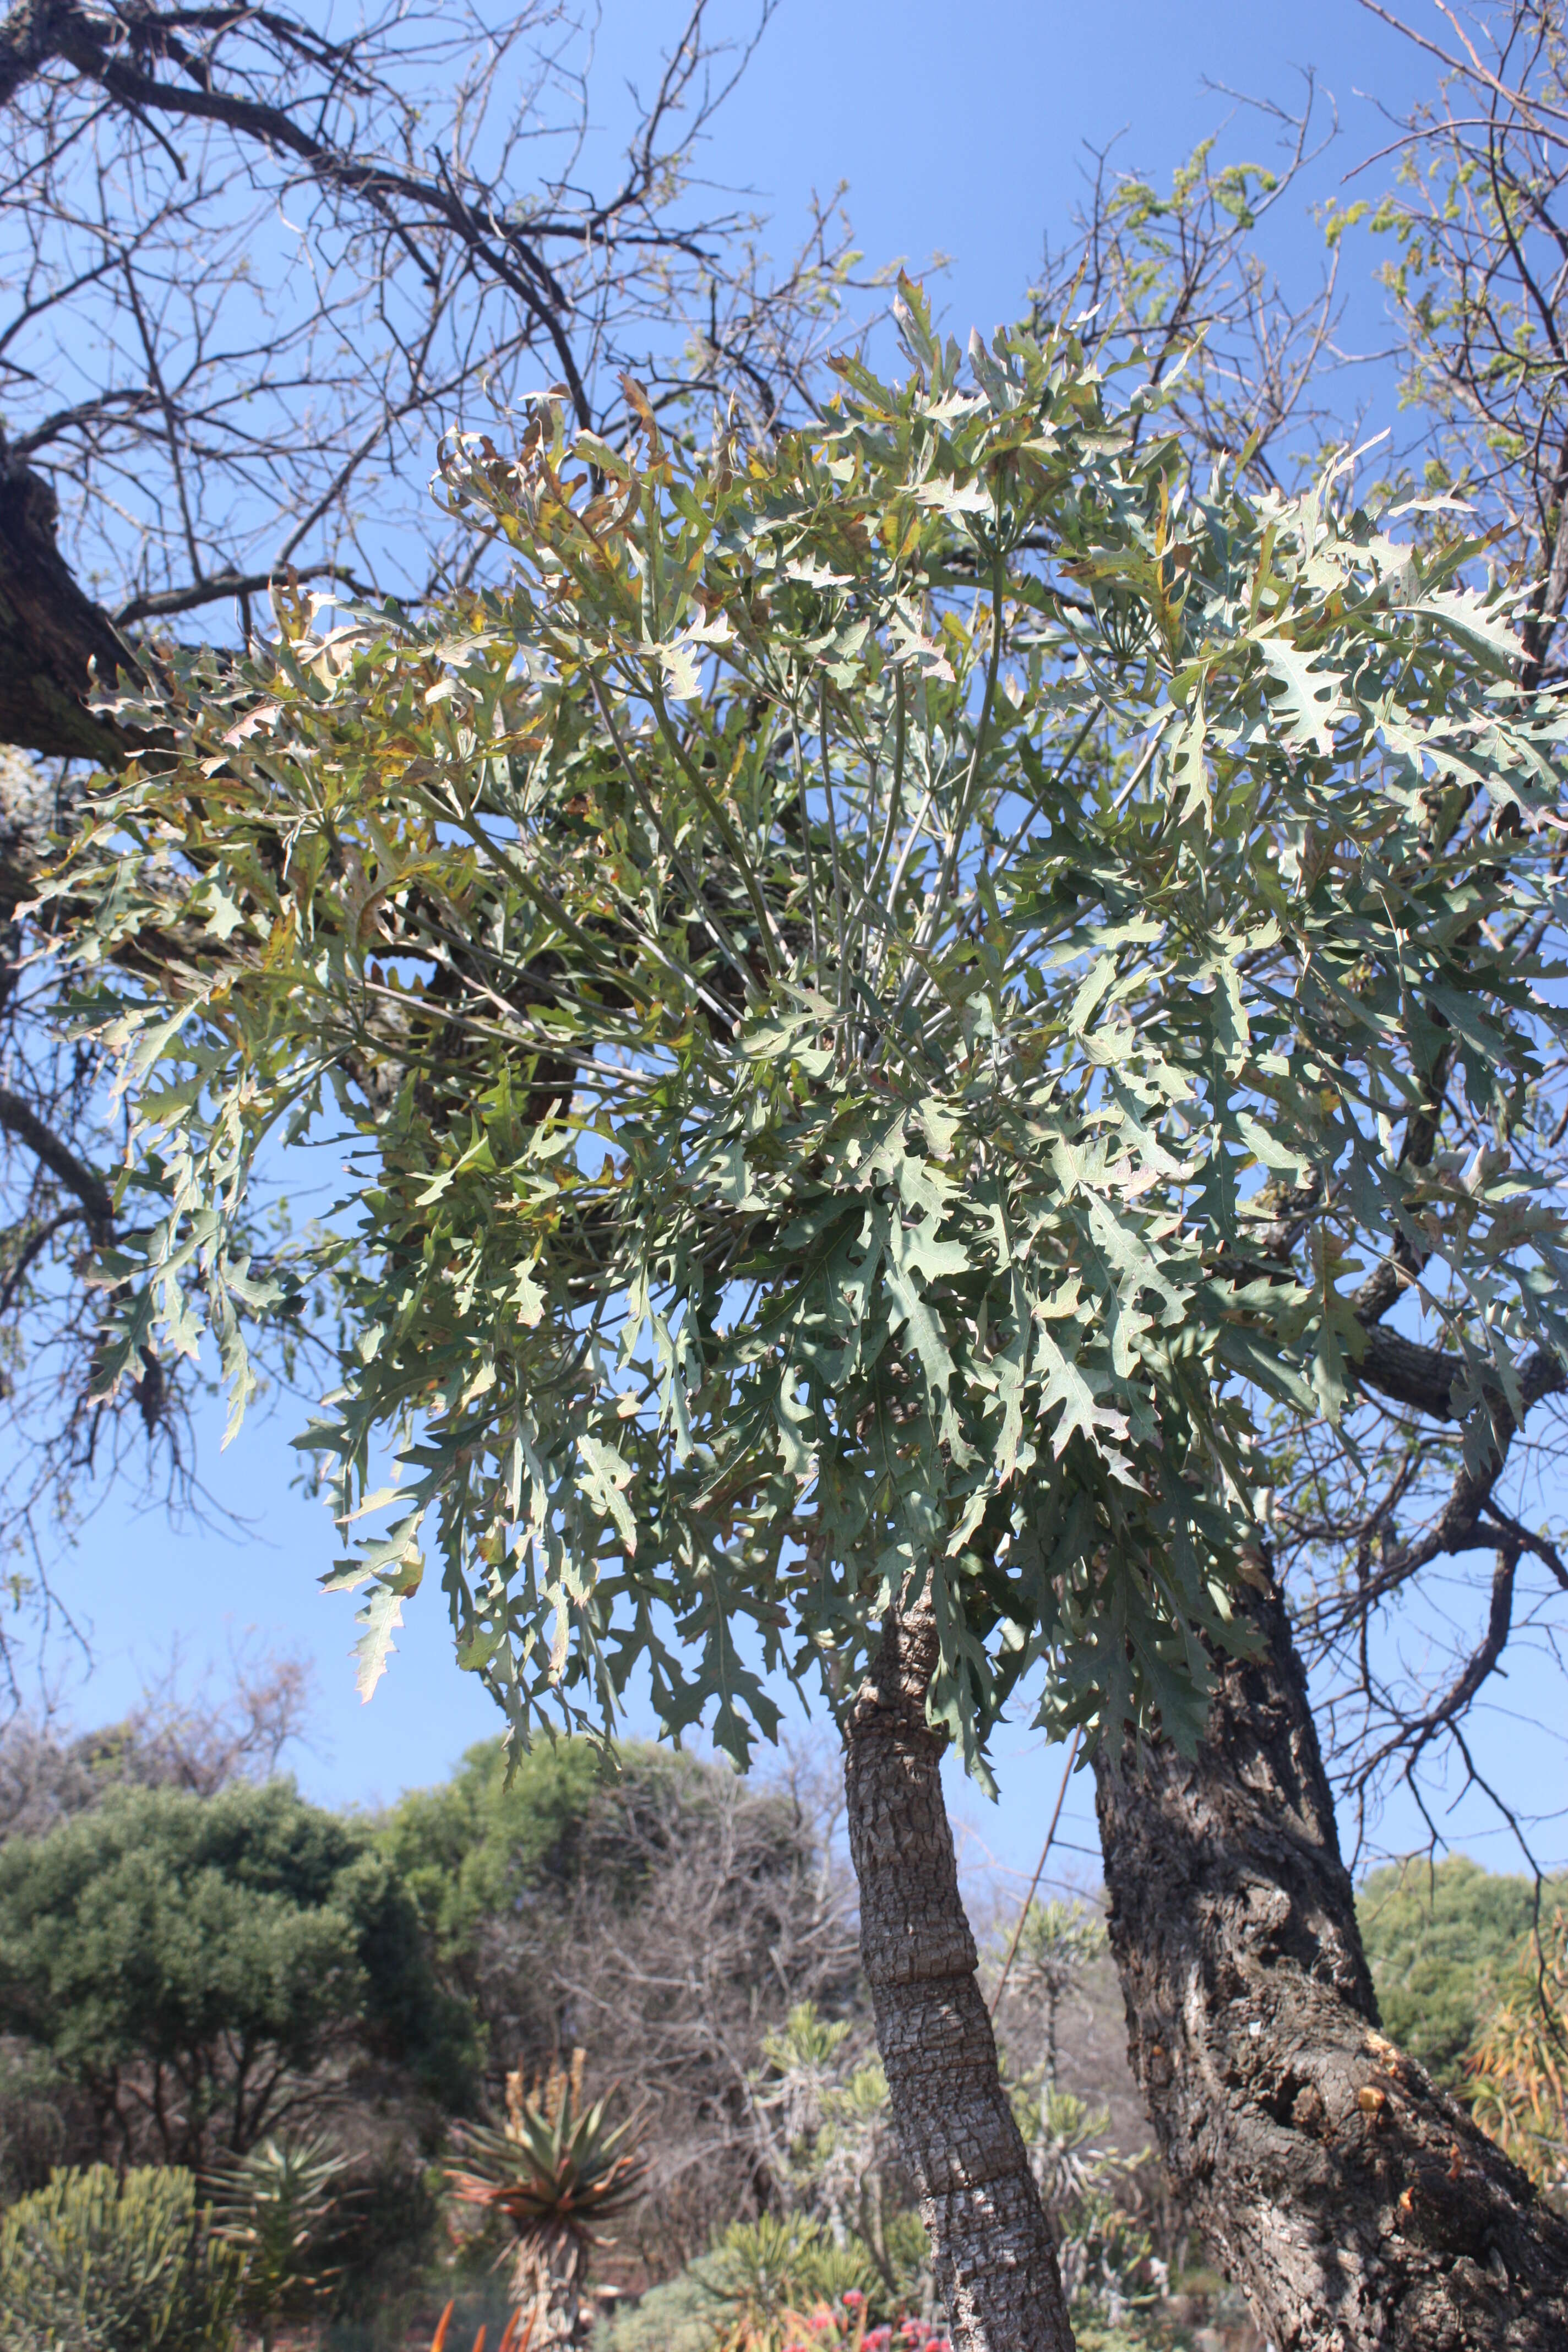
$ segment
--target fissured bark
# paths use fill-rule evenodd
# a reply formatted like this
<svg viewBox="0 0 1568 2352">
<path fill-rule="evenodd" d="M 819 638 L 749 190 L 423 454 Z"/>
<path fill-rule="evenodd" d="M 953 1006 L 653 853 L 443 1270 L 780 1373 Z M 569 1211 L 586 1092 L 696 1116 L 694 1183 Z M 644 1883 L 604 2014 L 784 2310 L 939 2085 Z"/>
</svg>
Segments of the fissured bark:
<svg viewBox="0 0 1568 2352">
<path fill-rule="evenodd" d="M 938 1653 L 930 1606 L 919 1604 L 889 1619 L 876 1668 L 857 1696 L 847 1728 L 847 1827 L 860 1897 L 861 1947 L 893 2115 L 932 2242 L 937 2282 L 947 2305 L 955 2352 L 1071 2352 L 1072 2340 L 1051 2236 L 998 2068 L 994 2033 L 976 1979 L 976 1950 L 959 1893 L 952 1840 L 940 1780 L 943 1742 L 926 1721 L 926 1696 Z"/>
<path fill-rule="evenodd" d="M 127 740 L 110 723 L 89 709 L 86 698 L 94 687 L 110 691 L 120 669 L 135 670 L 135 661 L 103 612 L 79 588 L 55 542 L 57 501 L 44 478 L 0 455 L 0 741 L 47 754 L 81 757 L 117 766 L 126 757 Z"/>
<path fill-rule="evenodd" d="M 1112 1942 L 1125 1997 L 1131 2058 L 1172 2178 L 1222 2267 L 1244 2290 L 1277 2352 L 1564 2352 L 1568 2345 L 1568 2225 L 1542 2202 L 1522 2173 L 1382 2034 L 1300 1660 L 1279 1594 L 1253 1595 L 1247 1610 L 1261 1643 L 1255 1660 L 1216 1660 L 1217 1686 L 1203 1746 L 1190 1764 L 1164 1745 L 1095 1763 Z"/>
</svg>

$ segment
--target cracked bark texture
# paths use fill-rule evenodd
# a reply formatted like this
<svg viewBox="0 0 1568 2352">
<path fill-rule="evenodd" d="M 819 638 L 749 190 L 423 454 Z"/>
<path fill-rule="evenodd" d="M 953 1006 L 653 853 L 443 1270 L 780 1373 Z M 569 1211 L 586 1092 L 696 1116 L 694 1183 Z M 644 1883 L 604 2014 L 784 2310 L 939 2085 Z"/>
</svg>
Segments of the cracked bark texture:
<svg viewBox="0 0 1568 2352">
<path fill-rule="evenodd" d="M 860 1899 L 861 1948 L 893 2116 L 933 2245 L 936 2279 L 946 2303 L 955 2352 L 1073 2352 L 1051 2235 L 998 2069 L 994 2032 L 976 1979 L 976 1950 L 960 1895 L 952 1834 L 940 1779 L 944 1741 L 926 1722 L 926 1695 L 937 1657 L 937 1637 L 929 1605 L 921 1603 L 889 1619 L 875 1670 L 858 1695 L 847 1726 L 847 1823 Z"/>
<path fill-rule="evenodd" d="M 102 611 L 81 592 L 56 544 L 57 500 L 49 484 L 24 466 L 7 462 L 0 446 L 0 741 L 41 752 L 118 764 L 124 759 L 128 741 L 111 723 L 89 709 L 87 698 L 94 687 L 111 691 L 119 670 L 135 670 L 134 659 Z"/>
<path fill-rule="evenodd" d="M 1173 2180 L 1227 2274 L 1243 2287 L 1277 2352 L 1563 2352 L 1568 2346 L 1568 2224 L 1544 2206 L 1523 2174 L 1382 2034 L 1305 1685 L 1282 1601 L 1272 1590 L 1248 1601 L 1262 1651 L 1255 1661 L 1220 1660 L 1210 1722 L 1194 1763 L 1163 1747 L 1095 1762 L 1112 1944 L 1126 2000 L 1131 2054 Z"/>
</svg>

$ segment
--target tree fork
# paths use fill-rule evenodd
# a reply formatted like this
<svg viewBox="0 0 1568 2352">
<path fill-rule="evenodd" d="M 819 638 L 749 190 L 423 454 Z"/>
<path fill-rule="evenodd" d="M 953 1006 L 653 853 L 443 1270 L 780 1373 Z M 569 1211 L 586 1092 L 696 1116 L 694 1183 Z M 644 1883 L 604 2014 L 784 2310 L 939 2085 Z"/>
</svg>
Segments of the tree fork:
<svg viewBox="0 0 1568 2352">
<path fill-rule="evenodd" d="M 1278 1591 L 1250 1595 L 1247 1610 L 1260 1642 L 1253 1660 L 1219 1659 L 1209 1723 L 1194 1763 L 1162 1743 L 1118 1760 L 1103 1748 L 1095 1761 L 1112 1943 L 1126 2001 L 1131 2054 L 1173 2180 L 1225 2271 L 1244 2288 L 1277 2352 L 1555 2352 L 1568 2345 L 1568 2229 L 1494 2144 L 1382 2034 L 1300 1663 Z"/>
<path fill-rule="evenodd" d="M 926 1696 L 939 1650 L 929 1599 L 888 1618 L 875 1668 L 856 1697 L 847 1728 L 847 1825 L 860 1897 L 861 1950 L 895 2121 L 932 2242 L 937 2283 L 947 2305 L 955 2352 L 1071 2352 L 1073 2344 L 1051 2235 L 1000 2074 L 992 2026 L 976 1979 L 977 1952 L 960 1895 L 952 1833 L 940 1780 L 944 1740 L 926 1722 Z"/>
</svg>

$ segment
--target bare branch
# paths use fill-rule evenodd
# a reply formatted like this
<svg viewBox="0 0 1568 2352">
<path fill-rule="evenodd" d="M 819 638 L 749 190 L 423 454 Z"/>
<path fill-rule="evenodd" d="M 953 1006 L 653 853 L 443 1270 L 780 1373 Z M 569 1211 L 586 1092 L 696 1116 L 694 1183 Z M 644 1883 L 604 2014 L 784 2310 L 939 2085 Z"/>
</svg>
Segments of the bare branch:
<svg viewBox="0 0 1568 2352">
<path fill-rule="evenodd" d="M 7 1088 L 0 1087 L 0 1129 L 16 1136 L 79 1200 L 95 1242 L 101 1243 L 112 1238 L 114 1221 L 112 1200 L 106 1185 L 58 1137 L 50 1132 L 26 1101 Z"/>
</svg>

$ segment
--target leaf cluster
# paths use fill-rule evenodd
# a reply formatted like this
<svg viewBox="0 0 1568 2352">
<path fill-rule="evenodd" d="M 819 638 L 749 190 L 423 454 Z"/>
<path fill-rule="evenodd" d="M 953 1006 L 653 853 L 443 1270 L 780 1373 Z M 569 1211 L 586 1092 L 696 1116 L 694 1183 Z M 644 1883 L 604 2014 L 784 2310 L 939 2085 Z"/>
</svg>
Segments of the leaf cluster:
<svg viewBox="0 0 1568 2352">
<path fill-rule="evenodd" d="M 1468 547 L 1421 553 L 1355 504 L 1342 467 L 1295 499 L 1187 474 L 1148 381 L 1109 379 L 1068 328 L 944 344 L 906 286 L 902 383 L 846 360 L 833 411 L 766 451 L 671 444 L 644 404 L 640 443 L 616 451 L 541 404 L 515 456 L 460 440 L 444 467 L 452 510 L 510 547 L 510 584 L 422 619 L 279 599 L 278 639 L 238 667 L 193 663 L 173 697 L 124 714 L 165 739 L 110 797 L 56 887 L 88 903 L 82 1014 L 122 1055 L 136 1109 L 129 1186 L 151 1192 L 159 1221 L 111 1265 L 122 1302 L 110 1377 L 216 1330 L 238 1409 L 247 1388 L 246 1319 L 289 1310 L 247 1274 L 237 1220 L 267 1151 L 317 1139 L 349 1178 L 321 1248 L 351 1307 L 341 1387 L 304 1442 L 331 1464 L 341 1521 L 386 1517 L 328 1580 L 363 1590 L 363 1687 L 372 1688 L 435 1539 L 462 1664 L 485 1675 L 524 1741 L 542 1718 L 612 1722 L 635 1672 L 672 1734 L 703 1718 L 737 1759 L 777 1718 L 764 1679 L 778 1665 L 841 1701 L 900 1592 L 931 1586 L 942 1646 L 930 1707 L 974 1764 L 1006 1694 L 1043 1666 L 1051 1723 L 1196 1729 L 1211 1641 L 1258 1547 L 1259 1399 L 1339 1417 L 1363 1339 L 1347 1276 L 1403 1240 L 1422 1311 L 1458 1329 L 1468 1444 L 1483 1454 L 1523 1347 L 1563 1345 L 1557 1209 L 1510 1150 L 1554 1009 L 1558 711 L 1520 691 L 1508 599 L 1461 584 Z M 1499 1141 L 1463 1170 L 1401 1149 L 1450 1069 Z M 141 984 L 115 959 L 174 891 L 209 944 Z M 1526 946 L 1495 929 L 1501 908 L 1534 922 Z"/>
</svg>

